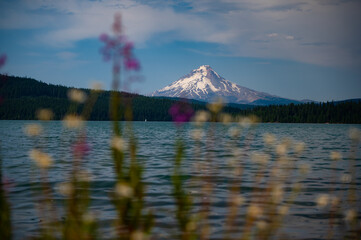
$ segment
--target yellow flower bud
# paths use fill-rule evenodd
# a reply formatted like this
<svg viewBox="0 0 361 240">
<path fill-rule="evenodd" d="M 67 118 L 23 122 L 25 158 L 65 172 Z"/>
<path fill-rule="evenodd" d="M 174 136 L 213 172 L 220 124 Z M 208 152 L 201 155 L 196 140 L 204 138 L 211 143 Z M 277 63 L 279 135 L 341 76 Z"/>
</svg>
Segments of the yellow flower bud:
<svg viewBox="0 0 361 240">
<path fill-rule="evenodd" d="M 51 109 L 39 109 L 36 113 L 36 115 L 37 119 L 45 121 L 49 121 L 49 120 L 53 119 L 54 114 L 53 113 Z"/>
<path fill-rule="evenodd" d="M 83 103 L 85 102 L 87 98 L 86 94 L 82 91 L 77 89 L 72 89 L 68 91 L 68 98 L 72 101 L 79 103 Z"/>
<path fill-rule="evenodd" d="M 42 134 L 43 130 L 41 126 L 37 124 L 30 124 L 25 127 L 25 133 L 29 136 L 37 136 L 41 134 Z"/>
<path fill-rule="evenodd" d="M 30 151 L 29 155 L 30 157 L 39 167 L 44 168 L 49 168 L 51 165 L 53 161 L 50 155 L 48 155 L 48 154 L 36 149 L 34 149 Z"/>
<path fill-rule="evenodd" d="M 63 122 L 64 126 L 68 128 L 72 128 L 74 129 L 82 127 L 84 125 L 84 121 L 81 116 L 76 116 L 78 115 L 69 114 L 71 115 L 66 115 L 63 120 Z"/>
</svg>

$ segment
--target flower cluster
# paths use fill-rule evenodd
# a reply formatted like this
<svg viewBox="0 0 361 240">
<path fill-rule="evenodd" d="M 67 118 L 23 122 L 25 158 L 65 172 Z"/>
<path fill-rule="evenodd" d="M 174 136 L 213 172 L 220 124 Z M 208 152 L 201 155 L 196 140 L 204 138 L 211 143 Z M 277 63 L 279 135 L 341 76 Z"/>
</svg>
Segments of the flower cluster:
<svg viewBox="0 0 361 240">
<path fill-rule="evenodd" d="M 107 34 L 101 34 L 99 38 L 105 45 L 101 50 L 101 52 L 105 61 L 110 61 L 108 60 L 115 59 L 114 63 L 113 73 L 120 73 L 120 61 L 122 58 L 124 66 L 126 70 L 140 70 L 140 64 L 138 60 L 133 56 L 133 43 L 128 41 L 126 37 L 121 33 L 121 20 L 120 15 L 116 14 L 115 17 L 113 27 L 114 36 L 110 36 Z"/>
<path fill-rule="evenodd" d="M 5 65 L 5 63 L 7 58 L 8 57 L 4 54 L 0 56 L 0 68 Z"/>
<path fill-rule="evenodd" d="M 176 103 L 172 105 L 172 106 L 169 110 L 169 114 L 171 115 L 173 120 L 177 125 L 181 124 L 190 120 L 194 113 L 194 112 L 190 105 L 184 102 L 176 102 Z"/>
</svg>

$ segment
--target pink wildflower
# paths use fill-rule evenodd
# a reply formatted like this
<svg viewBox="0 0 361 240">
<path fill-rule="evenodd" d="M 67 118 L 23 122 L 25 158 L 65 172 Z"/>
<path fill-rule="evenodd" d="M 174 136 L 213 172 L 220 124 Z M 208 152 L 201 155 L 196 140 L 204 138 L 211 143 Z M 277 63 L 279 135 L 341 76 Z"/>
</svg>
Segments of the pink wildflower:
<svg viewBox="0 0 361 240">
<path fill-rule="evenodd" d="M 99 40 L 106 43 L 108 41 L 109 37 L 107 34 L 104 33 L 99 36 Z"/>
<path fill-rule="evenodd" d="M 118 74 L 120 71 L 119 59 L 123 58 L 124 66 L 126 70 L 139 70 L 140 66 L 139 62 L 133 55 L 133 43 L 127 41 L 126 37 L 121 34 L 121 29 L 120 14 L 116 14 L 113 26 L 113 30 L 115 35 L 113 37 L 106 34 L 101 34 L 98 39 L 106 45 L 99 51 L 102 53 L 104 61 L 108 61 L 112 59 L 116 61 L 114 61 L 115 66 L 113 68 L 114 73 Z"/>
<path fill-rule="evenodd" d="M 122 54 L 123 54 L 125 58 L 130 58 L 132 54 L 133 44 L 134 43 L 128 42 L 126 43 L 125 43 Z"/>
<path fill-rule="evenodd" d="M 4 54 L 0 56 L 0 68 L 4 65 L 5 65 L 6 60 L 7 58 L 6 54 Z"/>
<path fill-rule="evenodd" d="M 193 115 L 194 112 L 190 105 L 184 102 L 178 102 L 174 104 L 173 104 L 171 108 L 169 109 L 169 113 L 172 117 L 173 121 L 178 125 L 179 125 L 190 120 Z"/>
<path fill-rule="evenodd" d="M 140 69 L 140 65 L 138 61 L 138 60 L 130 58 L 126 58 L 125 61 L 125 68 L 128 70 L 138 70 Z"/>
<path fill-rule="evenodd" d="M 114 17 L 113 30 L 115 34 L 121 34 L 121 15 L 118 13 L 116 13 Z"/>
<path fill-rule="evenodd" d="M 0 184 L 2 184 L 2 186 L 2 187 L 6 194 L 9 194 L 10 190 L 15 187 L 15 183 L 14 183 L 13 179 L 9 179 L 8 177 L 4 176 L 3 175 L 2 183 L 1 182 Z"/>
<path fill-rule="evenodd" d="M 82 158 L 88 154 L 90 150 L 90 148 L 85 139 L 80 139 L 74 144 L 73 149 L 73 155 L 77 158 L 81 159 Z"/>
</svg>

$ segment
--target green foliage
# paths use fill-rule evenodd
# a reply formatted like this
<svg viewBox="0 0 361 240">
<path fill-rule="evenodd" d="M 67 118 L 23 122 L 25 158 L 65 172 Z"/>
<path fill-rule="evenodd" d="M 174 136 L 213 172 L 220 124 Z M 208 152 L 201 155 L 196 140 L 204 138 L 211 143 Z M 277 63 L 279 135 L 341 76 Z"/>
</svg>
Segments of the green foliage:
<svg viewBox="0 0 361 240">
<path fill-rule="evenodd" d="M 8 201 L 4 187 L 4 183 L 2 175 L 2 160 L 0 155 L 0 239 L 12 239 L 11 217 L 10 212 L 10 205 Z"/>
<path fill-rule="evenodd" d="M 309 103 L 296 105 L 292 103 L 288 105 L 276 105 L 264 107 L 259 107 L 249 110 L 243 110 L 240 112 L 244 115 L 254 114 L 259 117 L 264 122 L 296 123 L 344 123 L 361 124 L 361 101 L 346 101 L 344 102 L 336 103 L 332 102 L 320 103 Z"/>
</svg>

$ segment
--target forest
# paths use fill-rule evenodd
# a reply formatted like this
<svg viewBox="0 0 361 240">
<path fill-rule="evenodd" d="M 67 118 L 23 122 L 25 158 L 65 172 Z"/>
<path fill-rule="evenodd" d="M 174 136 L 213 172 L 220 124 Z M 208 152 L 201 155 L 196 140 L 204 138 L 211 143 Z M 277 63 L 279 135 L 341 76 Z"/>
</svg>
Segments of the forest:
<svg viewBox="0 0 361 240">
<path fill-rule="evenodd" d="M 26 77 L 20 77 L 0 75 L 0 120 L 34 120 L 37 109 L 45 108 L 52 109 L 55 120 L 60 120 L 67 114 L 72 104 L 68 99 L 67 92 L 72 88 L 64 86 L 49 84 Z M 233 104 L 223 108 L 223 112 L 235 116 L 239 115 L 244 116 L 255 115 L 263 122 L 298 123 L 346 123 L 361 124 L 361 99 L 347 101 L 319 103 L 311 102 L 313 103 L 281 105 L 259 106 Z M 121 92 L 121 97 L 122 101 L 131 103 L 132 109 L 132 119 L 136 121 L 169 121 L 173 120 L 169 112 L 170 107 L 180 99 L 176 99 L 153 97 L 149 97 L 131 93 Z M 102 91 L 99 95 L 90 115 L 89 120 L 102 121 L 109 121 L 109 111 L 110 91 Z M 186 101 L 192 107 L 194 111 L 207 109 L 207 103 L 182 99 L 182 101 Z M 89 94 L 91 89 L 79 89 Z M 83 110 L 80 105 L 79 111 Z"/>
</svg>

